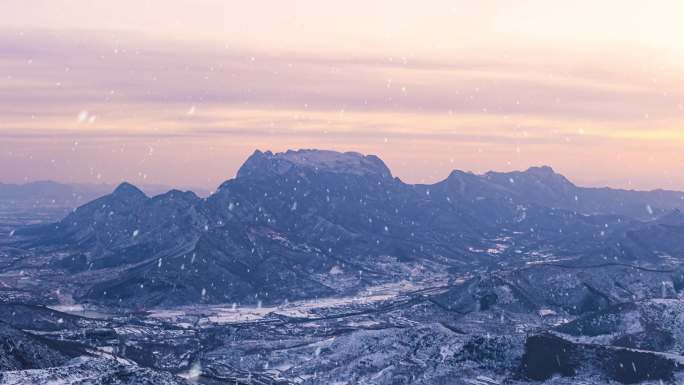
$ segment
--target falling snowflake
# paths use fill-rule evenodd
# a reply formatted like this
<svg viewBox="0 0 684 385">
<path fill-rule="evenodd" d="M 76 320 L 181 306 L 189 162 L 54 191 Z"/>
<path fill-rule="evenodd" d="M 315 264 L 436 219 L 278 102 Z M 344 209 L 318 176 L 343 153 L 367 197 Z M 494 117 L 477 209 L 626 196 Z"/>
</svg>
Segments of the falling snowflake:
<svg viewBox="0 0 684 385">
<path fill-rule="evenodd" d="M 82 110 L 77 116 L 77 120 L 79 123 L 83 123 L 87 121 L 88 119 L 88 111 Z"/>
</svg>

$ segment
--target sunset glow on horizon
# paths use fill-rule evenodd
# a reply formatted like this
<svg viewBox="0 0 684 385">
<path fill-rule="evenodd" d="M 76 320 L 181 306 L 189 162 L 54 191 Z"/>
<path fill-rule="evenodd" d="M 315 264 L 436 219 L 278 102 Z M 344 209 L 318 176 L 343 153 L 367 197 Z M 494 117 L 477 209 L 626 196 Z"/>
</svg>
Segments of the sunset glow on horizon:
<svg viewBox="0 0 684 385">
<path fill-rule="evenodd" d="M 97 2 L 82 0 L 7 1 L 0 2 L 0 165 L 0 182 L 11 183 L 49 179 L 66 182 L 111 183 L 122 181 L 212 189 L 233 176 L 243 161 L 256 149 L 278 151 L 302 148 L 320 148 L 376 154 L 384 160 L 395 175 L 410 183 L 432 182 L 443 179 L 454 169 L 477 172 L 517 170 L 545 163 L 581 186 L 684 190 L 684 50 L 684 2 L 582 1 L 571 2 L 521 1 L 338 2 L 300 1 L 296 2 L 191 0 Z"/>
</svg>

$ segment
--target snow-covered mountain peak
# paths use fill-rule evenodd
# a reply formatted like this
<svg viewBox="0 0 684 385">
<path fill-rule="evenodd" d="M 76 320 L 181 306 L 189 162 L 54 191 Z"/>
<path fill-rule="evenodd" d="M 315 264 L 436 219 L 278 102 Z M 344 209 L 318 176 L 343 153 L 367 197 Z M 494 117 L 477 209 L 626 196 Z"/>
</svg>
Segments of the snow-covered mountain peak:
<svg viewBox="0 0 684 385">
<path fill-rule="evenodd" d="M 365 155 L 355 152 L 340 152 L 325 150 L 302 149 L 304 150 L 289 150 L 285 152 L 277 153 L 256 151 L 243 165 L 238 172 L 238 178 L 242 177 L 274 174 L 283 174 L 294 168 L 313 170 L 319 172 L 328 172 L 357 175 L 361 176 L 368 175 L 374 175 L 386 178 L 391 178 L 391 173 L 387 166 L 375 155 Z"/>
</svg>

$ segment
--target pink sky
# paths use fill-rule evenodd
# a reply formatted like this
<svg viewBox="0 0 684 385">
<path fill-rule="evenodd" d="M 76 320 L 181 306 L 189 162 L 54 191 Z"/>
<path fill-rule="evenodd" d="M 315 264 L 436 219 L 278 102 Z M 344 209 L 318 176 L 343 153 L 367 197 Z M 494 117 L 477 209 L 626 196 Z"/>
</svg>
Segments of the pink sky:
<svg viewBox="0 0 684 385">
<path fill-rule="evenodd" d="M 679 42 L 684 33 L 684 4 L 680 1 L 575 1 L 570 4 L 542 1 L 316 2 L 186 0 L 94 2 L 85 0 L 5 1 L 0 6 L 0 182 L 48 179 L 69 182 L 135 182 L 213 188 L 233 175 L 246 157 L 256 149 L 322 148 L 378 154 L 396 175 L 409 182 L 432 182 L 446 177 L 452 169 L 476 171 L 521 169 L 546 163 L 581 185 L 684 189 L 684 46 Z"/>
</svg>

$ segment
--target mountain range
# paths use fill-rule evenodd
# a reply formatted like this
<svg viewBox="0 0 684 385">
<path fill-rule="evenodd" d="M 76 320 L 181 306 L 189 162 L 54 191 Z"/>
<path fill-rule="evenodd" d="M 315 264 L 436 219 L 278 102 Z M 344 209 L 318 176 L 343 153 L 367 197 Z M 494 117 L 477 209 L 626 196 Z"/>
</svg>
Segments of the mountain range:
<svg viewBox="0 0 684 385">
<path fill-rule="evenodd" d="M 403 183 L 377 156 L 317 150 L 302 150 L 277 153 L 256 151 L 239 170 L 236 177 L 223 183 L 212 195 L 202 199 L 194 193 L 173 190 L 150 198 L 132 184 L 122 183 L 111 193 L 79 207 L 57 223 L 15 229 L 11 241 L 14 245 L 43 252 L 59 252 L 60 258 L 49 262 L 53 268 L 78 281 L 78 285 L 67 285 L 77 300 L 101 304 L 138 307 L 208 303 L 264 304 L 353 293 L 369 286 L 402 280 L 421 281 L 442 272 L 457 276 L 498 267 L 525 265 L 540 260 L 571 260 L 574 264 L 589 266 L 607 262 L 652 264 L 683 251 L 684 193 L 660 190 L 650 192 L 578 187 L 549 167 L 535 167 L 519 172 L 475 174 L 455 170 L 444 180 L 431 185 Z"/>
<path fill-rule="evenodd" d="M 0 183 L 0 202 L 10 202 L 15 204 L 28 203 L 38 206 L 46 206 L 75 207 L 84 204 L 97 198 L 109 194 L 112 190 L 114 186 L 107 184 L 69 184 L 46 180 L 47 181 L 37 181 L 19 184 Z M 142 187 L 148 194 L 155 195 L 164 193 L 170 189 L 168 186 L 158 185 L 146 185 Z M 196 192 L 204 196 L 211 194 L 208 191 L 200 190 Z"/>
<path fill-rule="evenodd" d="M 205 197 L 180 189 L 151 194 L 127 182 L 72 209 L 45 212 L 56 203 L 16 193 L 0 216 L 0 384 L 244 384 L 521 385 L 536 382 L 546 385 L 638 383 L 672 384 L 684 382 L 684 335 L 681 331 L 684 296 L 684 193 L 660 190 L 651 192 L 579 187 L 547 166 L 522 171 L 476 174 L 454 170 L 446 179 L 432 184 L 403 183 L 377 156 L 317 150 L 301 150 L 278 153 L 255 151 L 232 178 Z M 74 196 L 72 189 L 43 184 L 39 196 Z"/>
</svg>

